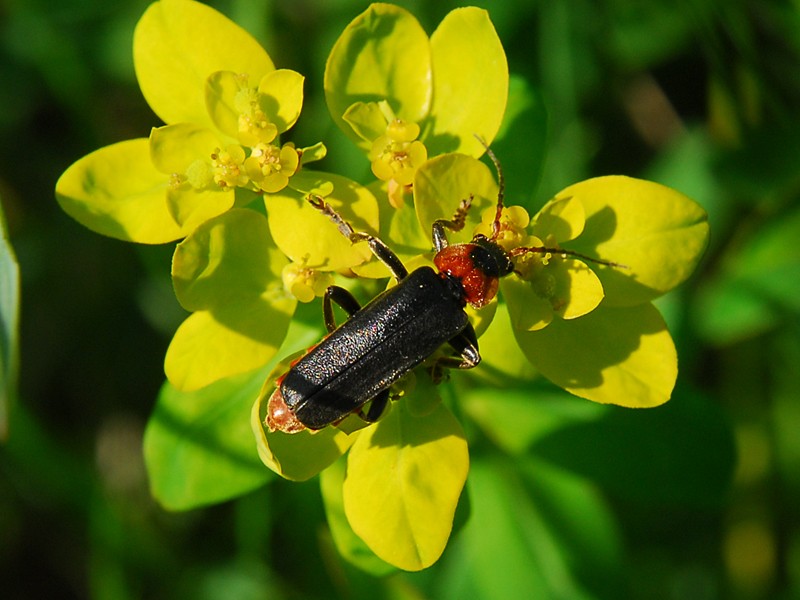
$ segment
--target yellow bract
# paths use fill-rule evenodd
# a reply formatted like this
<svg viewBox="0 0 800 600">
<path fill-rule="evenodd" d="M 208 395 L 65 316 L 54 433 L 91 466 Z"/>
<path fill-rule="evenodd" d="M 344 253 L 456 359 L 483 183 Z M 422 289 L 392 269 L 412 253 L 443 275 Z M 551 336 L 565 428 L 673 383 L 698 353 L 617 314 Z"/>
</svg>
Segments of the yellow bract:
<svg viewBox="0 0 800 600">
<path fill-rule="evenodd" d="M 165 361 L 165 371 L 170 382 L 181 390 L 197 389 L 225 377 L 263 366 L 272 358 L 283 340 L 296 305 L 296 300 L 283 291 L 280 275 L 288 260 L 274 247 L 269 234 L 266 218 L 252 210 L 234 209 L 202 224 L 177 247 L 173 262 L 173 280 L 177 297 L 186 309 L 195 311 L 178 329 L 169 347 Z"/>
<path fill-rule="evenodd" d="M 366 261 L 373 255 L 365 244 L 353 245 L 337 228 L 328 217 L 307 202 L 307 194 L 287 188 L 265 198 L 271 234 L 279 248 L 293 261 L 318 270 L 333 271 L 348 268 Z M 376 198 L 366 189 L 343 177 L 325 173 L 326 182 L 333 184 L 324 199 L 347 220 L 358 231 L 378 231 L 378 208 Z"/>
<path fill-rule="evenodd" d="M 490 143 L 499 129 L 505 110 L 508 93 L 508 69 L 504 51 L 486 11 L 472 7 L 457 9 L 448 14 L 429 39 L 413 15 L 401 8 L 386 4 L 373 4 L 349 24 L 332 49 L 325 70 L 325 91 L 329 109 L 337 125 L 363 150 L 370 152 L 373 143 L 383 132 L 387 110 L 404 122 L 419 124 L 423 132 L 420 140 L 431 156 L 448 152 L 464 152 L 479 157 L 485 150 L 475 135 Z"/>
<path fill-rule="evenodd" d="M 306 303 L 311 302 L 314 298 L 323 296 L 327 288 L 335 283 L 333 277 L 330 273 L 315 270 L 296 263 L 290 263 L 282 270 L 282 277 L 284 288 L 287 290 L 301 302 Z"/>
<path fill-rule="evenodd" d="M 352 528 L 380 558 L 402 569 L 413 571 L 424 569 L 439 559 L 450 535 L 454 514 L 467 474 L 469 461 L 466 440 L 461 427 L 450 411 L 441 404 L 424 417 L 413 417 L 400 401 L 377 425 L 361 432 L 350 451 L 346 477 L 343 488 L 345 512 Z"/>
<path fill-rule="evenodd" d="M 601 307 L 580 318 L 572 320 L 555 320 L 546 328 L 536 331 L 526 332 L 515 330 L 515 335 L 523 351 L 542 374 L 558 385 L 576 395 L 598 402 L 637 408 L 654 407 L 669 400 L 677 375 L 677 358 L 675 349 L 663 319 L 651 303 L 634 307 L 616 308 Z"/>
<path fill-rule="evenodd" d="M 706 213 L 698 204 L 679 192 L 653 182 L 620 176 L 606 176 L 581 182 L 567 188 L 558 194 L 556 198 L 575 198 L 584 206 L 587 227 L 570 247 L 595 257 L 627 265 L 625 269 L 598 269 L 597 273 L 603 284 L 608 304 L 618 306 L 630 306 L 650 301 L 680 284 L 693 272 L 707 245 L 709 228 Z"/>
<path fill-rule="evenodd" d="M 224 70 L 245 74 L 257 81 L 275 68 L 269 56 L 250 34 L 215 10 L 203 4 L 189 0 L 163 0 L 150 5 L 138 23 L 134 35 L 134 64 L 138 81 L 147 102 L 158 116 L 167 124 L 189 122 L 208 127 L 213 125 L 204 101 L 204 90 L 207 77 L 213 73 Z"/>
<path fill-rule="evenodd" d="M 427 151 L 424 145 L 416 139 L 419 134 L 419 127 L 414 123 L 408 123 L 399 119 L 395 119 L 387 124 L 385 134 L 374 140 L 369 156 L 373 173 L 382 181 L 388 181 L 393 180 L 398 186 L 407 186 L 411 184 L 418 167 L 427 160 Z"/>
<path fill-rule="evenodd" d="M 151 244 L 160 244 L 179 238 L 186 234 L 189 227 L 181 226 L 169 209 L 166 199 L 166 194 L 170 184 L 169 177 L 155 168 L 150 158 L 149 143 L 148 139 L 135 139 L 104 147 L 82 158 L 67 169 L 56 183 L 56 197 L 63 210 L 83 225 L 101 234 L 129 241 Z"/>
<path fill-rule="evenodd" d="M 335 428 L 329 427 L 317 432 L 306 430 L 293 434 L 286 434 L 279 431 L 269 433 L 264 424 L 269 398 L 275 389 L 275 379 L 289 369 L 288 360 L 283 360 L 273 371 L 265 382 L 253 406 L 251 414 L 251 427 L 255 436 L 258 454 L 262 462 L 272 471 L 287 479 L 298 481 L 306 480 L 318 474 L 342 456 L 357 438 L 358 434 L 346 434 Z"/>
</svg>

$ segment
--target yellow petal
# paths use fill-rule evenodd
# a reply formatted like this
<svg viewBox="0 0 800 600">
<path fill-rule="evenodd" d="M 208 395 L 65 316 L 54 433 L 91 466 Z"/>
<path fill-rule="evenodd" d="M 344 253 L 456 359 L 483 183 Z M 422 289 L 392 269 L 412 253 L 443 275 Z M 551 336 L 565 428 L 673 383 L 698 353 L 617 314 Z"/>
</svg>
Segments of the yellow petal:
<svg viewBox="0 0 800 600">
<path fill-rule="evenodd" d="M 574 198 L 580 201 L 586 212 L 586 226 L 583 233 L 568 246 L 587 255 L 626 265 L 628 268 L 599 267 L 595 269 L 603 285 L 608 305 L 627 306 L 647 302 L 680 284 L 693 272 L 706 247 L 708 238 L 708 225 L 706 212 L 696 203 L 681 193 L 656 183 L 620 176 L 607 176 L 580 182 L 560 192 L 558 198 Z"/>
<path fill-rule="evenodd" d="M 123 240 L 151 244 L 165 243 L 183 237 L 187 232 L 175 220 L 168 207 L 167 201 L 168 177 L 153 166 L 150 156 L 149 139 L 142 138 L 123 142 L 102 148 L 82 158 L 68 168 L 59 179 L 56 186 L 56 197 L 63 210 L 83 225 L 96 232 Z"/>
<path fill-rule="evenodd" d="M 165 123 L 191 122 L 210 127 L 213 123 L 206 110 L 204 90 L 208 76 L 217 71 L 229 71 L 247 74 L 256 81 L 275 68 L 267 53 L 250 34 L 215 10 L 201 3 L 189 0 L 177 1 L 158 1 L 150 5 L 138 23 L 134 33 L 134 64 L 139 85 L 149 105 Z"/>
<path fill-rule="evenodd" d="M 301 112 L 303 103 L 303 87 L 304 77 L 297 72 L 287 69 L 280 69 L 267 74 L 262 79 L 259 85 L 259 91 L 262 96 L 261 106 L 263 111 L 276 126 L 279 133 L 283 133 L 295 124 Z"/>
<path fill-rule="evenodd" d="M 577 237 L 583 232 L 585 224 L 585 210 L 579 199 L 565 196 L 549 201 L 535 216 L 531 225 L 531 234 L 543 240 L 552 239 L 559 243 L 570 241 Z"/>
<path fill-rule="evenodd" d="M 386 99 L 398 118 L 419 123 L 428 113 L 432 96 L 430 46 L 428 36 L 412 14 L 400 7 L 376 2 L 350 23 L 334 45 L 327 62 L 324 79 L 325 94 L 330 113 L 339 127 L 363 150 L 369 151 L 370 143 L 343 120 L 343 116 L 354 103 L 377 99 Z"/>
<path fill-rule="evenodd" d="M 677 377 L 677 357 L 674 345 L 662 317 L 654 306 L 648 303 L 637 306 L 616 308 L 603 305 L 582 317 L 571 320 L 556 319 L 547 327 L 538 331 L 526 332 L 515 330 L 514 334 L 521 348 L 533 365 L 546 377 L 561 387 L 578 396 L 601 403 L 608 403 L 634 408 L 658 407 L 669 399 Z"/>
<path fill-rule="evenodd" d="M 438 560 L 450 536 L 455 510 L 467 475 L 469 460 L 465 435 L 457 420 L 443 404 L 438 403 L 433 411 L 423 417 L 413 417 L 401 401 L 374 426 L 361 431 L 348 456 L 347 475 L 343 487 L 345 513 L 352 528 L 377 556 L 389 563 L 408 571 L 422 570 Z"/>
<path fill-rule="evenodd" d="M 504 115 L 508 96 L 508 67 L 504 50 L 487 12 L 474 7 L 454 9 L 445 17 L 431 37 L 431 51 L 434 91 L 431 112 L 433 130 L 424 138 L 432 156 L 445 152 L 463 152 L 476 157 L 484 154 L 485 148 L 475 137 L 476 133 L 489 143 L 494 139 Z"/>
</svg>

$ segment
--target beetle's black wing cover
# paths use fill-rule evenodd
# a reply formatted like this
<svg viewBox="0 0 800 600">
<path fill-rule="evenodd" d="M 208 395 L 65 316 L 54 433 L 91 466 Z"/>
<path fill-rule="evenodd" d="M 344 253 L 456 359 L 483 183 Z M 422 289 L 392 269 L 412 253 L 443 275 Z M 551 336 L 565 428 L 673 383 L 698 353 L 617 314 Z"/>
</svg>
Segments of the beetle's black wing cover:
<svg viewBox="0 0 800 600">
<path fill-rule="evenodd" d="M 302 423 L 313 429 L 321 428 L 351 413 L 419 364 L 466 327 L 468 319 L 452 286 L 427 266 L 414 271 L 399 284 L 375 298 L 325 339 L 295 365 L 284 378 L 281 389 L 285 401 Z"/>
</svg>

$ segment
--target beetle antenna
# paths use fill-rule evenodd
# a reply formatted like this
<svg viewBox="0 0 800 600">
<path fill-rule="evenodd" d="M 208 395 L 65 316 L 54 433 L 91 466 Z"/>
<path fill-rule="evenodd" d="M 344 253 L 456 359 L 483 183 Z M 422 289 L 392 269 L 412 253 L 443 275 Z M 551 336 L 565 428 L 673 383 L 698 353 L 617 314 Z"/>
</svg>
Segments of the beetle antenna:
<svg viewBox="0 0 800 600">
<path fill-rule="evenodd" d="M 513 256 L 519 256 L 528 253 L 546 254 L 548 253 L 562 256 L 571 256 L 592 262 L 601 265 L 626 269 L 630 269 L 630 267 L 620 263 L 594 258 L 574 251 L 557 248 L 537 247 L 518 247 L 513 249 L 509 253 Z"/>
<path fill-rule="evenodd" d="M 492 231 L 491 240 L 496 240 L 500 233 L 500 224 L 502 213 L 504 206 L 504 195 L 505 185 L 503 172 L 499 160 L 484 139 L 479 134 L 474 134 L 476 138 L 484 147 L 496 170 L 498 179 L 498 192 L 496 213 L 492 225 Z"/>
<path fill-rule="evenodd" d="M 331 219 L 344 236 L 354 242 L 353 236 L 357 236 L 352 226 L 324 200 L 320 195 L 310 194 L 305 198 L 312 206 Z"/>
</svg>

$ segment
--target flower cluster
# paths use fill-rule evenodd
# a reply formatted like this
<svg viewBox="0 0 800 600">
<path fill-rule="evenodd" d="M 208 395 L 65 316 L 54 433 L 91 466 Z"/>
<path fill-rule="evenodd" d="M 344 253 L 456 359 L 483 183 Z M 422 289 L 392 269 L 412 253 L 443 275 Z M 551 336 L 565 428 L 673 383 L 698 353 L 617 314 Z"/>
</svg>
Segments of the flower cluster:
<svg viewBox="0 0 800 600">
<path fill-rule="evenodd" d="M 319 474 L 336 544 L 353 559 L 355 542 L 396 567 L 417 571 L 437 561 L 445 546 L 469 468 L 466 435 L 426 369 L 416 369 L 396 386 L 388 414 L 368 427 L 355 415 L 320 431 L 291 435 L 269 431 L 265 423 L 268 398 L 296 355 L 284 356 L 313 342 L 290 328 L 299 302 L 310 302 L 345 273 L 356 286 L 361 279 L 389 276 L 364 243 L 354 244 L 307 200 L 321 196 L 353 229 L 379 235 L 410 269 L 431 262 L 431 223 L 453 217 L 462 199 L 473 199 L 463 230 L 450 241 L 463 243 L 478 233 L 493 237 L 513 258 L 514 272 L 500 282 L 500 300 L 468 313 L 478 335 L 510 330 L 517 345 L 481 344 L 484 363 L 497 366 L 512 351 L 554 383 L 587 400 L 633 407 L 653 407 L 668 400 L 677 376 L 677 361 L 670 335 L 652 301 L 689 277 L 705 247 L 708 230 L 704 211 L 680 193 L 649 182 L 619 176 L 603 177 L 577 183 L 560 192 L 533 216 L 520 206 L 506 206 L 496 223 L 498 181 L 480 158 L 501 129 L 509 95 L 509 73 L 503 48 L 485 10 L 464 7 L 448 14 L 430 38 L 409 12 L 388 4 L 373 4 L 344 30 L 328 57 L 323 86 L 332 119 L 363 152 L 376 179 L 368 187 L 340 175 L 305 168 L 327 152 L 322 142 L 302 149 L 279 140 L 301 117 L 304 77 L 293 71 L 278 68 L 251 36 L 217 12 L 192 0 L 161 0 L 152 4 L 139 22 L 133 42 L 136 72 L 144 97 L 164 123 L 148 136 L 99 149 L 73 164 L 56 184 L 57 199 L 66 212 L 93 231 L 134 242 L 161 243 L 178 240 L 171 269 L 177 300 L 192 313 L 177 329 L 164 362 L 170 388 L 188 396 L 218 387 L 249 389 L 238 382 L 263 378 L 265 367 L 272 370 L 252 408 L 251 423 L 261 461 L 286 479 L 303 480 Z M 221 424 L 213 438 L 230 439 Z"/>
</svg>

